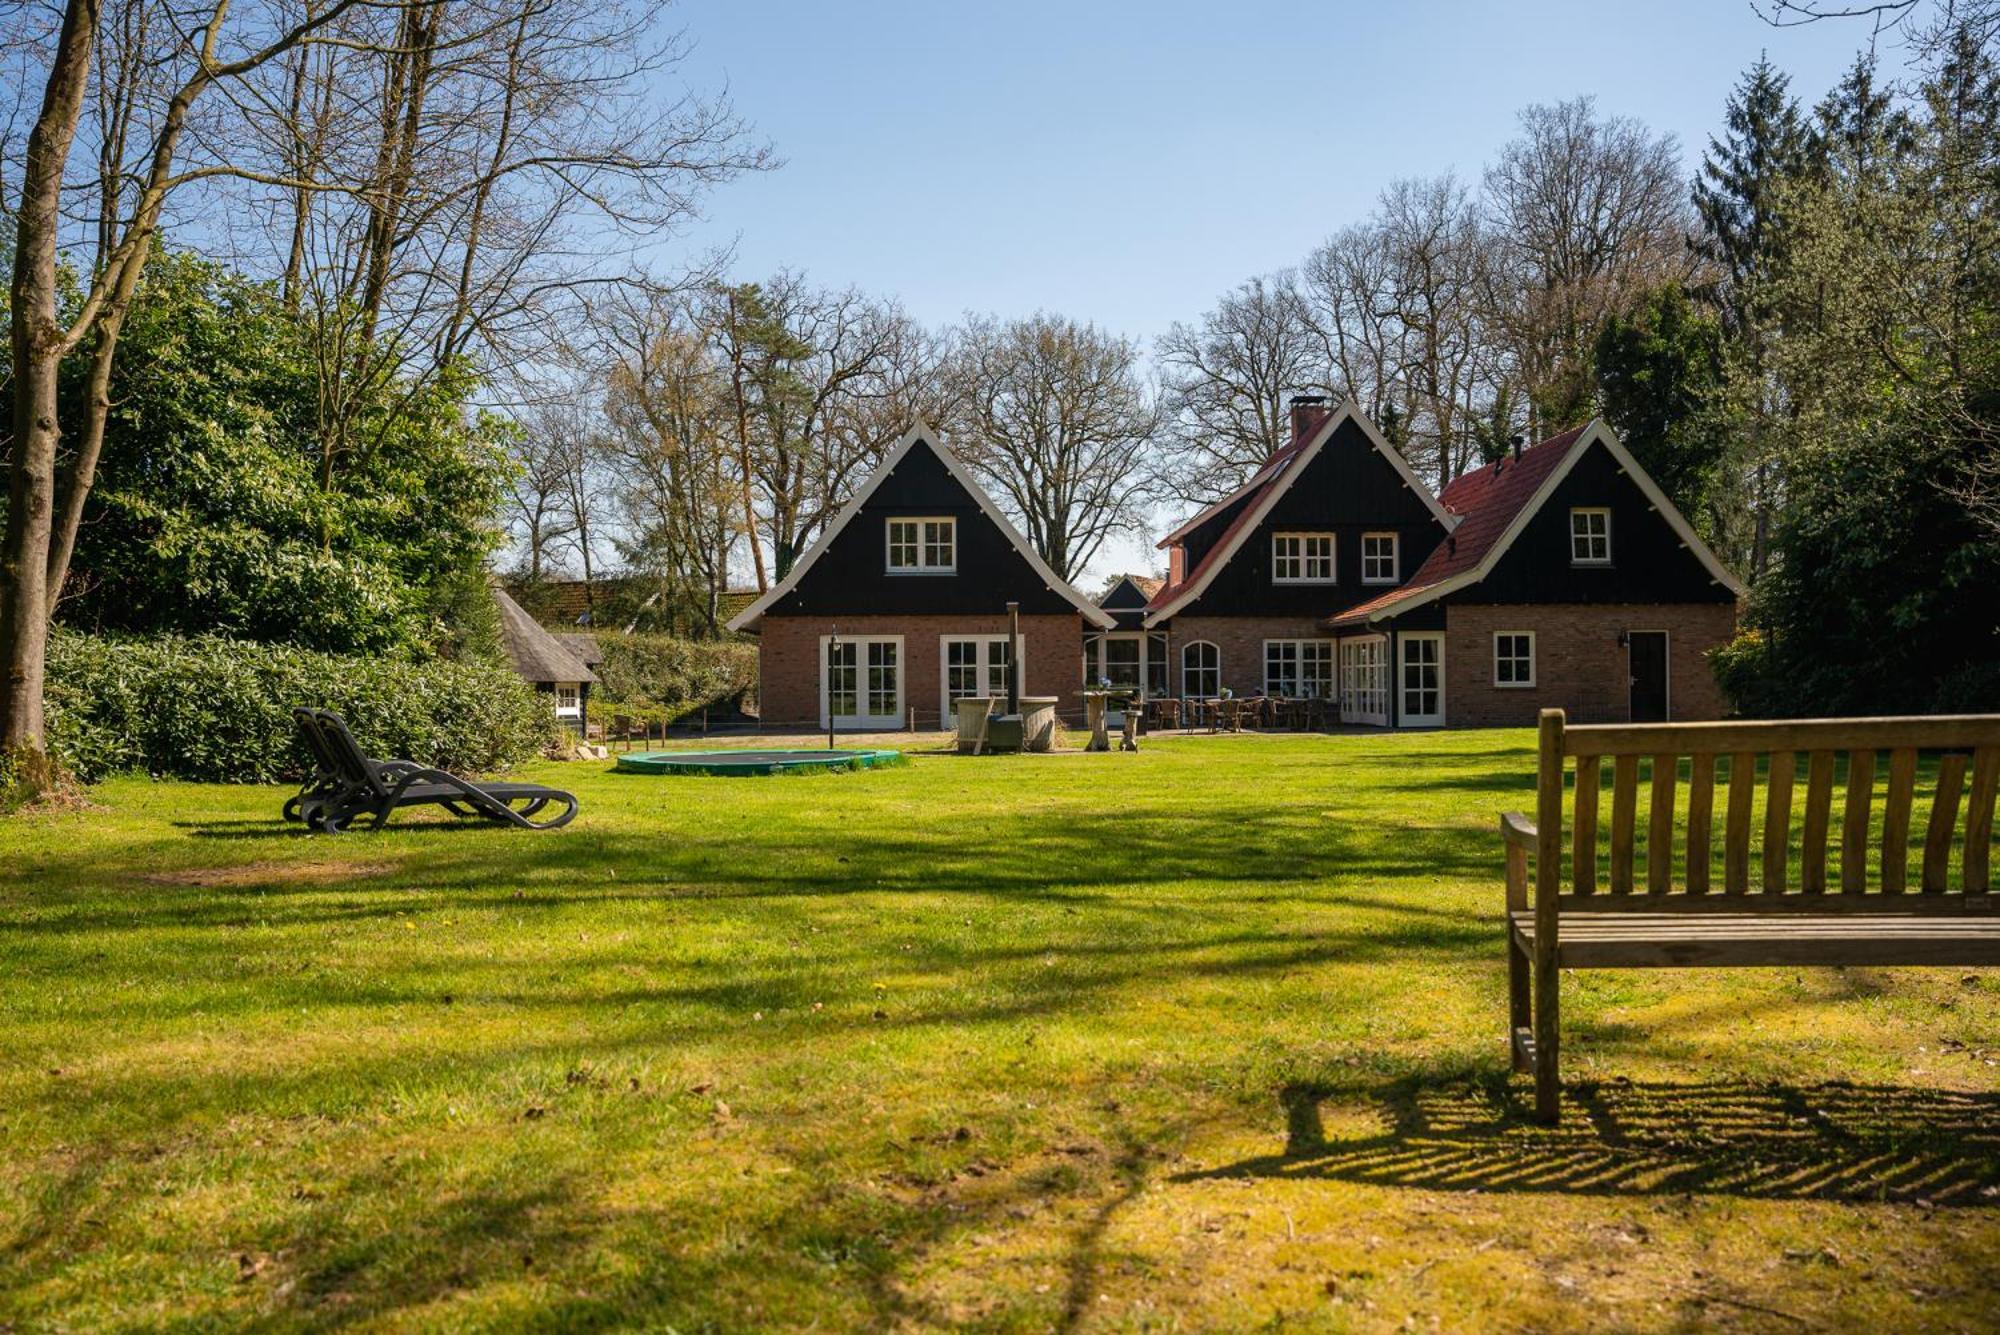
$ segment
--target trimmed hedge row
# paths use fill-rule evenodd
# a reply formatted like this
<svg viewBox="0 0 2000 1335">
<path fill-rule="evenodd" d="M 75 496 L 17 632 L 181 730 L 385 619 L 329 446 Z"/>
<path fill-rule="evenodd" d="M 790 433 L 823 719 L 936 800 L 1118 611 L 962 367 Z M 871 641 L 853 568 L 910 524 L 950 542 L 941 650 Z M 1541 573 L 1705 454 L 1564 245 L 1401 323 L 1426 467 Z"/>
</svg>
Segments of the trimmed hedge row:
<svg viewBox="0 0 2000 1335">
<path fill-rule="evenodd" d="M 597 642 L 605 658 L 597 670 L 604 704 L 593 699 L 593 715 L 607 718 L 619 703 L 673 720 L 708 705 L 719 705 L 755 688 L 758 681 L 758 656 L 755 644 L 736 641 L 702 641 L 645 633 L 628 635 L 600 635 Z"/>
<path fill-rule="evenodd" d="M 48 693 L 50 747 L 77 776 L 88 781 L 126 770 L 195 781 L 268 782 L 298 778 L 311 767 L 289 712 L 299 704 L 330 708 L 344 716 L 364 750 L 463 772 L 484 774 L 529 758 L 550 742 L 555 724 L 548 704 L 504 665 L 484 662 L 341 657 L 287 646 L 202 637 L 101 637 L 58 631 L 50 641 Z"/>
</svg>

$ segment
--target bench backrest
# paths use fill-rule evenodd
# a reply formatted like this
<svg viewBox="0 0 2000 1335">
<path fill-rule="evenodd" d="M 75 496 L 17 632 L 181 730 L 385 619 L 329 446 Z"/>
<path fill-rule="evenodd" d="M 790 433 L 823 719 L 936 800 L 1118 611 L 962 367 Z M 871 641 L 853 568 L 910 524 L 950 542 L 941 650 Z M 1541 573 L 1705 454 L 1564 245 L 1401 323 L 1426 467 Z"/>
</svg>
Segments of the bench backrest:
<svg viewBox="0 0 2000 1335">
<path fill-rule="evenodd" d="M 1611 896 L 1751 896 L 1761 903 L 1828 895 L 1861 908 L 1907 892 L 1985 896 L 1989 893 L 1996 788 L 2000 788 L 2000 715 L 1630 725 L 1568 725 L 1561 710 L 1546 710 L 1539 721 L 1536 899 L 1559 894 L 1566 869 L 1570 902 L 1606 892 Z M 1570 847 L 1563 843 L 1565 788 L 1573 790 Z M 1920 852 L 1914 884 L 1910 874 L 1912 847 Z M 1600 838 L 1608 845 L 1608 866 L 1600 868 Z M 1639 816 L 1641 787 L 1646 789 L 1646 815 Z"/>
</svg>

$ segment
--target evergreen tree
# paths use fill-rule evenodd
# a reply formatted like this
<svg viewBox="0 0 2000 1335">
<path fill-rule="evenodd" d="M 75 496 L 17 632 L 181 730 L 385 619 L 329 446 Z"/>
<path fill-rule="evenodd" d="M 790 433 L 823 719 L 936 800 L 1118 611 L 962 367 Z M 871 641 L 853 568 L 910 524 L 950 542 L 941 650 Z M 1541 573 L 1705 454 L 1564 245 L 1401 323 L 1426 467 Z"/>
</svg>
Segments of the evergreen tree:
<svg viewBox="0 0 2000 1335">
<path fill-rule="evenodd" d="M 1640 463 L 1681 510 L 1713 534 L 1707 501 L 1726 439 L 1710 409 L 1722 380 L 1722 333 L 1717 319 L 1694 304 L 1679 285 L 1666 285 L 1649 293 L 1629 316 L 1612 316 L 1599 335 L 1594 358 L 1602 413 Z"/>
<path fill-rule="evenodd" d="M 1817 105 L 1808 145 L 1808 156 L 1816 170 L 1870 171 L 1885 161 L 1909 152 L 1915 127 L 1907 113 L 1897 105 L 1890 91 L 1877 85 L 1873 55 L 1862 53 L 1839 84 Z"/>
<path fill-rule="evenodd" d="M 1748 292 L 1775 257 L 1778 243 L 1774 223 L 1777 191 L 1805 163 L 1808 137 L 1795 100 L 1788 93 L 1789 79 L 1761 56 L 1740 81 L 1725 109 L 1726 132 L 1722 139 L 1711 138 L 1692 195 L 1702 230 L 1695 249 L 1724 269 L 1726 289 L 1722 307 L 1738 328 L 1747 323 Z"/>
</svg>

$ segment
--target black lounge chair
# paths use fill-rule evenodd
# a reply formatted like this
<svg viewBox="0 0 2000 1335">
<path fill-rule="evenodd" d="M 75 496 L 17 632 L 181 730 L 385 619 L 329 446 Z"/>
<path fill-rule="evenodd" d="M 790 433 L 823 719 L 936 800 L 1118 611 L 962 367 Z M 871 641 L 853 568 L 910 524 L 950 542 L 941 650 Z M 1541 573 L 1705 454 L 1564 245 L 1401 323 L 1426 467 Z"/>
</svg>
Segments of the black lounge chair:
<svg viewBox="0 0 2000 1335">
<path fill-rule="evenodd" d="M 365 755 L 339 716 L 328 710 L 295 710 L 302 735 L 322 766 L 285 808 L 314 829 L 336 834 L 362 816 L 370 816 L 378 829 L 398 807 L 438 805 L 454 814 L 539 830 L 559 828 L 574 818 L 580 806 L 574 794 L 529 782 L 476 784 L 443 771 L 400 760 L 382 761 Z M 534 819 L 552 803 L 561 803 L 564 809 L 552 819 Z"/>
</svg>

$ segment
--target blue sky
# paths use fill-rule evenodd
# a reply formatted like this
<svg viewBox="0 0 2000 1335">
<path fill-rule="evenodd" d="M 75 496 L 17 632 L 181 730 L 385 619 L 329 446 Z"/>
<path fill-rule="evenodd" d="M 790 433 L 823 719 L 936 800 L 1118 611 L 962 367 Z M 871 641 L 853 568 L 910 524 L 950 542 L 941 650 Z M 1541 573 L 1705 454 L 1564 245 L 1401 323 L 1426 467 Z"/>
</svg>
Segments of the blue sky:
<svg viewBox="0 0 2000 1335">
<path fill-rule="evenodd" d="M 1529 0 L 1343 4 L 1049 3 L 778 3 L 773 0 L 682 0 L 666 15 L 698 43 L 682 74 L 699 87 L 727 81 L 739 109 L 787 160 L 783 169 L 726 186 L 708 198 L 706 221 L 661 250 L 663 262 L 707 244 L 735 243 L 740 277 L 800 267 L 820 282 L 898 296 L 916 317 L 943 324 L 970 310 L 1015 315 L 1048 308 L 1149 340 L 1244 278 L 1294 263 L 1331 231 L 1366 214 L 1391 179 L 1455 169 L 1470 180 L 1513 131 L 1519 107 L 1590 92 L 1604 111 L 1634 116 L 1679 138 L 1691 172 L 1739 73 L 1766 48 L 1808 105 L 1836 80 L 1868 33 L 1852 22 L 1773 30 L 1742 0 Z"/>
</svg>

